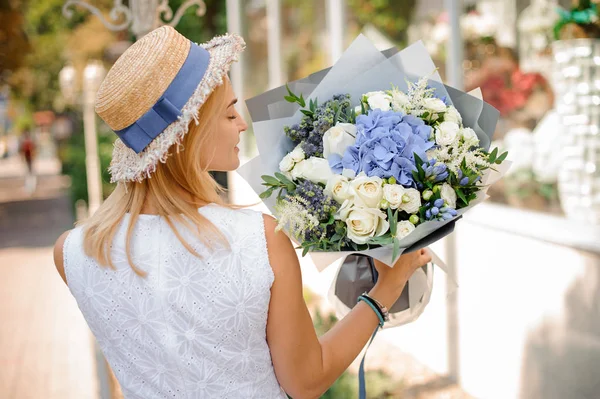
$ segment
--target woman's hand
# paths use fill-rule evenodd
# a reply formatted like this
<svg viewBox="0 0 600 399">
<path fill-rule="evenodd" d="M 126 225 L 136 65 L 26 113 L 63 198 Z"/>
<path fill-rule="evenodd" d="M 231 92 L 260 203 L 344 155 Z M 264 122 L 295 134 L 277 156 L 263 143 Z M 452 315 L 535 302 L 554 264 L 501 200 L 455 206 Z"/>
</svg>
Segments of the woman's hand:
<svg viewBox="0 0 600 399">
<path fill-rule="evenodd" d="M 374 260 L 375 267 L 379 275 L 377 282 L 373 290 L 372 294 L 381 298 L 381 302 L 390 308 L 400 295 L 406 283 L 412 274 L 419 268 L 425 265 L 431 261 L 432 257 L 428 249 L 424 248 L 410 253 L 401 255 L 397 262 L 391 267 L 375 259 Z"/>
</svg>

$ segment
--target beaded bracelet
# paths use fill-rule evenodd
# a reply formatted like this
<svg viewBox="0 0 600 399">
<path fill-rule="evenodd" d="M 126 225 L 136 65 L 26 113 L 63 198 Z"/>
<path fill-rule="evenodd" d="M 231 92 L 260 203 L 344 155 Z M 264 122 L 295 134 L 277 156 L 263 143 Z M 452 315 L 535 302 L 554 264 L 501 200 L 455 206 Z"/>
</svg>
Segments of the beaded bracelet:
<svg viewBox="0 0 600 399">
<path fill-rule="evenodd" d="M 385 306 L 377 300 L 375 298 L 371 297 L 370 297 L 366 292 L 361 295 L 365 297 L 365 298 L 369 300 L 376 305 L 379 309 L 385 321 L 389 321 L 390 320 L 389 316 L 389 312 L 386 306 Z"/>
<path fill-rule="evenodd" d="M 372 298 L 370 298 L 368 296 L 362 295 L 358 296 L 357 303 L 362 301 L 363 302 L 367 304 L 373 310 L 377 316 L 379 320 L 379 327 L 383 327 L 385 320 L 384 314 L 376 304 L 370 300 L 368 300 Z"/>
</svg>

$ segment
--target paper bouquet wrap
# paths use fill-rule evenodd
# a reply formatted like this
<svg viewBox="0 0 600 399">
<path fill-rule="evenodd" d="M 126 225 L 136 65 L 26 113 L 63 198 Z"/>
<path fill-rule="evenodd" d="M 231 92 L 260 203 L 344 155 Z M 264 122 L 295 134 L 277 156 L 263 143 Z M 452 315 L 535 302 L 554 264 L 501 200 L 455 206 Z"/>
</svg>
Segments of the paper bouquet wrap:
<svg viewBox="0 0 600 399">
<path fill-rule="evenodd" d="M 381 52 L 365 37 L 360 35 L 333 66 L 245 101 L 252 120 L 259 155 L 242 166 L 238 171 L 279 221 L 281 228 L 312 258 L 319 271 L 335 263 L 339 269 L 328 295 L 339 316 L 344 316 L 356 303 L 357 296 L 373 287 L 377 277 L 372 258 L 392 266 L 401 254 L 425 247 L 451 233 L 457 220 L 470 209 L 485 200 L 487 189 L 505 173 L 508 167 L 505 155 L 489 150 L 499 113 L 476 93 L 466 93 L 443 84 L 434 64 L 422 43 L 418 42 L 400 51 L 394 48 Z M 416 320 L 431 298 L 434 265 L 429 264 L 414 272 L 401 296 L 390 312 L 391 320 L 385 327 L 401 325 Z M 440 267 L 455 281 L 454 272 L 433 253 L 433 263 Z"/>
</svg>

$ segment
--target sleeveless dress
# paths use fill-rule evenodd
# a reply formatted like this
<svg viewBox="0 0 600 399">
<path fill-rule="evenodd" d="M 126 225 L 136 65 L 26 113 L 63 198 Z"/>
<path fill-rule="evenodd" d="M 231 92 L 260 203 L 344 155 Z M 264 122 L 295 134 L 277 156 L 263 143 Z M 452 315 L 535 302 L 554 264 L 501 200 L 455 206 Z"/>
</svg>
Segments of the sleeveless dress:
<svg viewBox="0 0 600 399">
<path fill-rule="evenodd" d="M 202 258 L 196 257 L 186 249 L 163 218 L 157 215 L 141 215 L 134 228 L 131 244 L 134 265 L 148 273 L 146 277 L 138 277 L 128 265 L 125 244 L 129 215 L 125 216 L 114 239 L 111 251 L 116 270 L 101 266 L 83 252 L 83 232 L 81 227 L 75 228 L 67 237 L 63 251 L 65 271 L 69 288 L 121 386 L 125 399 L 189 398 L 288 398 L 276 379 L 266 339 L 266 326 L 271 287 L 274 277 L 268 258 L 262 213 L 249 210 L 232 210 L 212 204 L 199 209 L 223 234 L 232 245 L 228 247 L 214 243 L 213 250 L 207 248 L 186 229 L 179 225 L 178 231 Z"/>
</svg>

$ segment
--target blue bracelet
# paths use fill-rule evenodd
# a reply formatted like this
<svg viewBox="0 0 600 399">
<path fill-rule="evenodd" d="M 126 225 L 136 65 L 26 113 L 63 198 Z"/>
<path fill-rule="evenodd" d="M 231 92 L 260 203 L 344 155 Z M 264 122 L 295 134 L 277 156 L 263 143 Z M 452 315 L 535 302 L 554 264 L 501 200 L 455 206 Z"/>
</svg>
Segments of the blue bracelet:
<svg viewBox="0 0 600 399">
<path fill-rule="evenodd" d="M 385 320 L 384 321 L 384 316 L 382 315 L 380 310 L 378 309 L 376 305 L 375 305 L 365 297 L 361 295 L 361 296 L 358 297 L 357 303 L 361 301 L 362 301 L 372 308 L 379 320 L 379 327 L 383 328 Z"/>
</svg>

